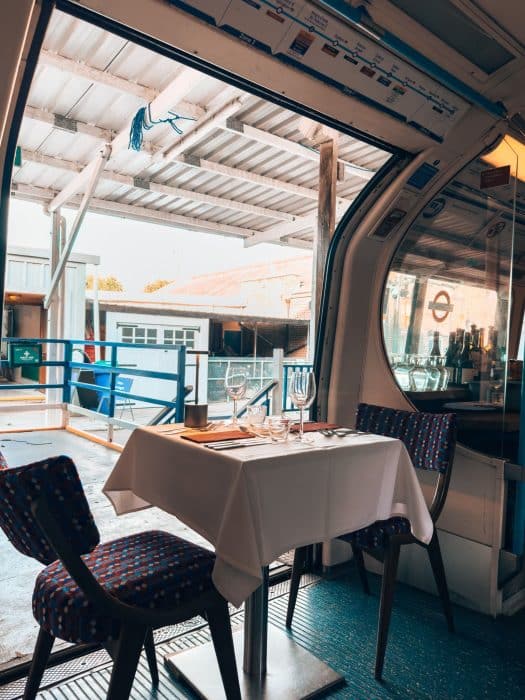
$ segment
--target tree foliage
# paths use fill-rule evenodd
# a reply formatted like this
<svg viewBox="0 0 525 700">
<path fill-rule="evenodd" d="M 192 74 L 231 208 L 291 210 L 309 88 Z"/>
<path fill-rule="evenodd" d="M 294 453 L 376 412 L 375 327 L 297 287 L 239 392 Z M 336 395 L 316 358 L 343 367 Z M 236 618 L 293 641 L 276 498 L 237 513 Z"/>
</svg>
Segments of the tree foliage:
<svg viewBox="0 0 525 700">
<path fill-rule="evenodd" d="M 162 279 L 158 279 L 148 284 L 144 287 L 144 292 L 151 293 L 166 286 L 171 283 L 171 280 Z"/>
<path fill-rule="evenodd" d="M 124 291 L 124 287 L 118 278 L 112 275 L 107 276 L 98 278 L 98 289 L 105 291 Z M 86 289 L 91 290 L 94 288 L 94 276 L 91 274 L 86 277 Z"/>
</svg>

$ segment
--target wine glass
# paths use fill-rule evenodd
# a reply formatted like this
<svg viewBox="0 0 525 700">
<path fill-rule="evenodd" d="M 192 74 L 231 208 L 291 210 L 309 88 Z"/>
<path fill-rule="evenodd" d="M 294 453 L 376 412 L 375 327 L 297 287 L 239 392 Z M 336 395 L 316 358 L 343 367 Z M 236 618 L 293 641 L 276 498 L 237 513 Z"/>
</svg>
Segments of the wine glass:
<svg viewBox="0 0 525 700">
<path fill-rule="evenodd" d="M 231 424 L 229 425 L 238 427 L 237 410 L 237 401 L 245 396 L 247 385 L 248 378 L 246 372 L 241 368 L 234 364 L 230 364 L 225 377 L 225 389 L 228 395 L 233 401 L 233 412 Z"/>
<path fill-rule="evenodd" d="M 298 440 L 304 440 L 304 409 L 310 407 L 314 400 L 316 392 L 315 374 L 311 371 L 306 371 L 296 371 L 291 375 L 290 390 L 290 397 L 292 401 L 300 410 L 300 420 Z"/>
</svg>

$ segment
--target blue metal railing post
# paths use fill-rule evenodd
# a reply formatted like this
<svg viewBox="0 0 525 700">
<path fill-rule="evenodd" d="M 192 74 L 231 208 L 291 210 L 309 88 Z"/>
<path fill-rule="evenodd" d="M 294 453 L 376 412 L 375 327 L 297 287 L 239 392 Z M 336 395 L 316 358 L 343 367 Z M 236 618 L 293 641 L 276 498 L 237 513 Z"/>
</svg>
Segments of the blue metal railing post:
<svg viewBox="0 0 525 700">
<path fill-rule="evenodd" d="M 179 423 L 184 421 L 184 408 L 185 390 L 184 385 L 186 362 L 186 346 L 180 346 L 178 352 L 177 375 L 178 375 L 177 382 L 176 407 L 175 418 L 175 422 Z M 196 387 L 196 391 L 198 394 L 198 387 Z"/>
<path fill-rule="evenodd" d="M 71 402 L 71 379 L 72 373 L 71 366 L 73 347 L 71 341 L 65 341 L 64 346 L 63 378 L 63 385 L 62 398 L 63 402 L 67 404 Z"/>
<path fill-rule="evenodd" d="M 108 416 L 113 419 L 115 409 L 116 397 L 114 393 L 116 387 L 117 373 L 111 371 L 110 382 L 110 387 L 108 409 Z M 117 360 L 118 350 L 117 346 L 111 346 L 111 368 L 114 369 L 117 367 Z"/>
<path fill-rule="evenodd" d="M 283 379 L 282 402 L 282 406 L 280 410 L 285 411 L 287 406 L 288 392 L 288 366 L 283 365 Z"/>
</svg>

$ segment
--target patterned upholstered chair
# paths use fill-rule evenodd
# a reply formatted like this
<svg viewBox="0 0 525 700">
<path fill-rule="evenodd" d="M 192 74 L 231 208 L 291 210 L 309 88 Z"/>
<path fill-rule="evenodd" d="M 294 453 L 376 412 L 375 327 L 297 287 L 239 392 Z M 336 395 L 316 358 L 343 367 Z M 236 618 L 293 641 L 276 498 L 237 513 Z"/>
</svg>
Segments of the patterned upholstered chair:
<svg viewBox="0 0 525 700">
<path fill-rule="evenodd" d="M 92 516 L 74 463 L 68 457 L 60 456 L 17 468 L 0 467 L 0 525 L 11 542 L 20 552 L 46 565 L 37 578 L 33 595 L 33 613 L 40 627 L 32 664 L 23 700 L 35 699 L 55 638 L 74 643 L 97 642 L 106 647 L 114 661 L 107 698 L 111 700 L 126 700 L 129 696 L 141 650 L 144 645 L 154 685 L 159 683 L 152 629 L 178 623 L 200 614 L 208 620 L 227 699 L 241 700 L 227 603 L 214 588 L 211 577 L 215 554 L 172 535 L 158 531 L 143 532 L 100 544 L 99 533 Z"/>
<path fill-rule="evenodd" d="M 436 414 L 404 411 L 361 403 L 358 407 L 356 424 L 357 430 L 393 437 L 403 441 L 416 469 L 434 471 L 438 473 L 433 499 L 429 509 L 432 520 L 435 525 L 443 508 L 447 496 L 456 441 L 456 419 L 454 414 Z M 370 593 L 363 558 L 363 551 L 384 562 L 381 593 L 375 665 L 375 678 L 381 679 L 389 627 L 400 547 L 404 544 L 417 543 L 427 550 L 449 630 L 454 631 L 452 613 L 442 558 L 436 528 L 429 544 L 426 545 L 412 537 L 409 520 L 401 517 L 395 517 L 382 521 L 378 521 L 363 529 L 338 537 L 351 544 L 354 557 L 365 593 Z M 296 549 L 294 560 L 287 614 L 287 626 L 291 627 L 301 574 L 305 563 L 307 547 Z"/>
</svg>

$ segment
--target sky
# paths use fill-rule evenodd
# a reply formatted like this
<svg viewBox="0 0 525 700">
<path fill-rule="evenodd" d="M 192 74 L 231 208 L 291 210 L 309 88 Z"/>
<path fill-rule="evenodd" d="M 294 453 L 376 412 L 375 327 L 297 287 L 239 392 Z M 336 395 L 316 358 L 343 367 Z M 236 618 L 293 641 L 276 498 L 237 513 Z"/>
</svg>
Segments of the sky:
<svg viewBox="0 0 525 700">
<path fill-rule="evenodd" d="M 87 213 L 74 247 L 74 252 L 100 256 L 99 276 L 113 275 L 121 281 L 126 292 L 139 292 L 150 282 L 161 278 L 184 283 L 193 276 L 260 262 L 267 262 L 305 256 L 305 250 L 267 244 L 244 248 L 242 240 L 213 234 L 202 233 L 110 216 Z M 49 249 L 50 241 L 51 217 L 45 214 L 42 205 L 23 201 L 12 198 L 10 202 L 8 237 L 8 245 Z M 75 211 L 64 210 L 69 229 L 75 217 Z"/>
</svg>

